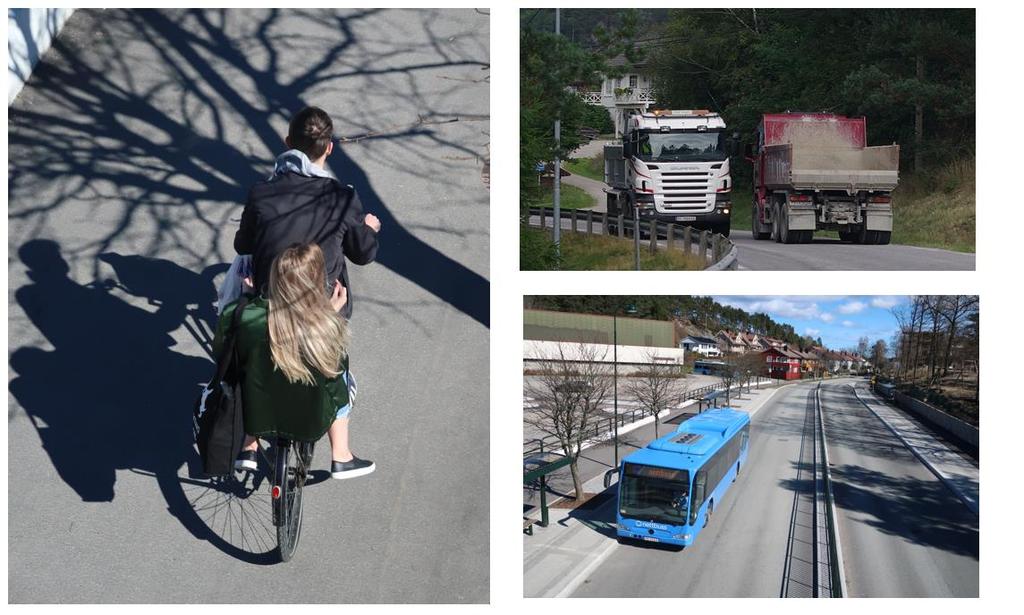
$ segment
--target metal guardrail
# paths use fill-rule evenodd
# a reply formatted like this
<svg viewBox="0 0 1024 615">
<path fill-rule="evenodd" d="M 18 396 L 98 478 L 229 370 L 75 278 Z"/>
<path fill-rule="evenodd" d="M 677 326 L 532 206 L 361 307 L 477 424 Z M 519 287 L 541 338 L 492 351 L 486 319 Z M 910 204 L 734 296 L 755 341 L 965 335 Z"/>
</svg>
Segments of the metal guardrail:
<svg viewBox="0 0 1024 615">
<path fill-rule="evenodd" d="M 705 230 L 647 219 L 639 224 L 641 233 L 645 231 L 649 234 L 648 245 L 650 251 L 679 249 L 685 253 L 696 255 L 706 264 L 705 270 L 735 270 L 738 266 L 738 248 L 727 237 Z M 608 221 L 615 225 L 617 236 L 621 239 L 635 236 L 634 221 L 622 214 L 612 217 L 604 212 L 572 210 L 561 210 L 560 215 L 561 220 L 570 220 L 569 232 L 607 235 Z M 553 210 L 546 207 L 530 207 L 527 223 L 532 228 L 553 228 Z M 663 247 L 660 237 L 665 237 Z M 534 217 L 538 217 L 538 222 L 533 222 Z M 599 224 L 599 232 L 594 231 Z"/>
</svg>

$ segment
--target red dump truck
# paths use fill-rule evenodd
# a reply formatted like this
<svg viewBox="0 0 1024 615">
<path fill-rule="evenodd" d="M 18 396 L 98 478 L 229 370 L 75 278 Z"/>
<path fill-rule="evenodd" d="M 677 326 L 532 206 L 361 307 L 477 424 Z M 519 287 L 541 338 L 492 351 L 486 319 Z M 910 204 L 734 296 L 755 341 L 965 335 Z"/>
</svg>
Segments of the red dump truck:
<svg viewBox="0 0 1024 615">
<path fill-rule="evenodd" d="M 899 145 L 867 147 L 865 118 L 850 118 L 832 114 L 786 113 L 764 115 L 757 132 L 757 143 L 747 146 L 746 157 L 753 165 L 752 235 L 757 240 L 771 239 L 783 243 L 810 243 L 815 230 L 833 230 L 838 232 L 841 240 L 865 244 L 888 244 L 891 238 L 892 214 L 891 192 L 898 184 Z"/>
</svg>

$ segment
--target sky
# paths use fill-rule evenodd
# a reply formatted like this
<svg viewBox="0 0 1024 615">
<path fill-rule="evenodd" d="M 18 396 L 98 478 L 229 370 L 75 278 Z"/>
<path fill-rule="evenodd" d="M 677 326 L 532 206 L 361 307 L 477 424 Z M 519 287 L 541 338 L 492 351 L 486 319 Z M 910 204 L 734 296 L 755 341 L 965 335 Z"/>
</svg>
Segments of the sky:
<svg viewBox="0 0 1024 615">
<path fill-rule="evenodd" d="M 856 348 L 858 340 L 862 337 L 869 338 L 869 348 L 878 338 L 889 344 L 899 325 L 891 312 L 892 307 L 909 303 L 909 296 L 848 296 L 840 295 L 818 296 L 799 295 L 793 296 L 769 296 L 715 295 L 714 299 L 719 303 L 743 309 L 748 312 L 764 312 L 770 315 L 775 321 L 792 325 L 798 334 L 821 338 L 825 346 L 831 349 Z"/>
</svg>

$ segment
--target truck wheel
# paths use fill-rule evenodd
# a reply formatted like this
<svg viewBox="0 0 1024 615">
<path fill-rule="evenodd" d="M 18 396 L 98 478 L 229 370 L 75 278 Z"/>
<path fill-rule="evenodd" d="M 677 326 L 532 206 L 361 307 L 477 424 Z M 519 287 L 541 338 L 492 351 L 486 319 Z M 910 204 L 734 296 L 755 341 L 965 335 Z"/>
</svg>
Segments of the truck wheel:
<svg viewBox="0 0 1024 615">
<path fill-rule="evenodd" d="M 796 242 L 798 233 L 789 230 L 788 212 L 786 210 L 785 206 L 780 208 L 781 212 L 779 225 L 780 243 L 791 244 Z"/>
<path fill-rule="evenodd" d="M 779 211 L 778 206 L 774 206 L 773 211 L 771 231 L 771 239 L 775 241 L 776 243 L 780 243 L 780 235 L 779 228 L 780 222 Z"/>
<path fill-rule="evenodd" d="M 891 231 L 876 231 L 877 240 L 875 245 L 888 245 L 891 240 Z"/>
<path fill-rule="evenodd" d="M 765 240 L 771 238 L 771 231 L 761 231 L 762 226 L 759 221 L 757 215 L 758 209 L 755 203 L 752 208 L 752 218 L 751 223 L 752 235 L 754 240 Z"/>
<path fill-rule="evenodd" d="M 804 230 L 806 231 L 801 231 L 800 236 L 801 234 L 799 243 L 806 244 L 810 244 L 813 240 L 813 235 L 814 231 L 810 230 Z"/>
</svg>

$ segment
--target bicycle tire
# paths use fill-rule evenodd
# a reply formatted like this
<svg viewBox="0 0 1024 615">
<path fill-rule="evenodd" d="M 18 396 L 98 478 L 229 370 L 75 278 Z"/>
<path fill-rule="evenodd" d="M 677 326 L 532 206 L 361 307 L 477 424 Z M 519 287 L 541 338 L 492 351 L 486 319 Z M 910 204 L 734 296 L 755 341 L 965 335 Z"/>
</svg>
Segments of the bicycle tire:
<svg viewBox="0 0 1024 615">
<path fill-rule="evenodd" d="M 280 487 L 280 495 L 275 501 L 275 506 L 278 543 L 278 554 L 282 562 L 290 561 L 298 545 L 302 523 L 302 489 L 306 480 L 309 465 L 312 460 L 313 444 L 306 442 L 294 442 L 285 440 L 279 441 L 278 450 L 279 459 L 275 462 L 275 485 Z"/>
</svg>

